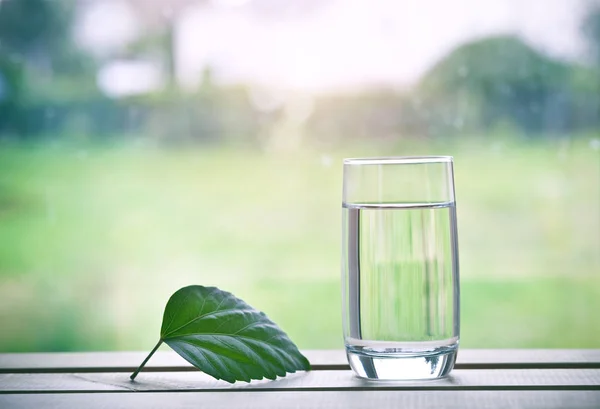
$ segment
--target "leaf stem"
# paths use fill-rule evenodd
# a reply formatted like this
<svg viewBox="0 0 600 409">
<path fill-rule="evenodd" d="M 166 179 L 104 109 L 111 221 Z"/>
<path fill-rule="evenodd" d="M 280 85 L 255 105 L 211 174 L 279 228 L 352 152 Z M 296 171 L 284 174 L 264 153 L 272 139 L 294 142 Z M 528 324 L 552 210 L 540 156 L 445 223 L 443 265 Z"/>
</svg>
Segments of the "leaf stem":
<svg viewBox="0 0 600 409">
<path fill-rule="evenodd" d="M 161 338 L 156 345 L 142 363 L 137 369 L 129 378 L 133 381 L 138 374 L 140 372 L 151 357 L 156 351 L 159 348 L 163 341 L 162 338 Z"/>
</svg>

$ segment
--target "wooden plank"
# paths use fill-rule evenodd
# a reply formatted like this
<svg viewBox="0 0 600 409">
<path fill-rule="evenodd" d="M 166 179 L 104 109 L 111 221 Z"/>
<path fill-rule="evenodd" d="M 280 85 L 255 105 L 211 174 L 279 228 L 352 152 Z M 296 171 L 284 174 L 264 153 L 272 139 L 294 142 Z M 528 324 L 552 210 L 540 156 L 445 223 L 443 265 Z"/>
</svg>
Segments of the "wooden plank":
<svg viewBox="0 0 600 409">
<path fill-rule="evenodd" d="M 461 363 L 465 367 L 470 366 L 474 367 L 505 368 L 522 369 L 529 368 L 600 368 L 600 349 L 468 349 L 464 350 L 459 350 L 457 361 Z"/>
<path fill-rule="evenodd" d="M 60 373 L 83 372 L 133 372 L 146 356 L 147 352 L 84 352 L 82 353 L 44 353 L 0 354 L 0 373 Z M 545 350 L 541 349 L 527 350 L 486 350 L 468 349 L 459 351 L 456 369 L 482 369 L 575 368 L 587 369 L 600 368 L 600 349 L 580 350 Z M 303 352 L 312 364 L 314 370 L 349 369 L 344 350 L 309 350 Z M 172 351 L 158 351 L 150 360 L 145 370 L 149 372 L 180 371 L 195 371 L 192 366 Z"/>
<path fill-rule="evenodd" d="M 380 409 L 393 408 L 447 409 L 512 408 L 549 409 L 596 409 L 600 407 L 600 391 L 504 391 L 500 392 L 478 391 L 348 391 L 344 392 L 243 392 L 232 394 L 214 392 L 200 393 L 128 393 L 95 395 L 85 394 L 76 394 L 0 395 L 0 407 L 4 409 L 27 409 L 34 408 L 57 409 L 83 408 L 92 409 L 125 409 L 131 408 L 160 409 L 169 408 L 174 409 L 193 408 L 228 409 L 233 407 L 246 409 L 293 408 L 298 409 L 324 407 L 332 409 L 354 409 L 371 407 Z"/>
<path fill-rule="evenodd" d="M 130 381 L 128 375 L 123 373 L 27 374 L 0 374 L 0 394 L 12 393 L 71 392 L 83 391 L 89 392 L 174 391 L 238 391 L 293 391 L 386 390 L 576 390 L 600 390 L 600 369 L 566 369 L 486 370 L 455 370 L 445 379 L 431 381 L 409 382 L 378 382 L 362 380 L 354 376 L 351 371 L 316 371 L 291 374 L 276 381 L 262 380 L 249 383 L 239 382 L 232 385 L 222 381 L 218 381 L 201 372 L 183 372 L 141 373 L 135 382 Z"/>
</svg>

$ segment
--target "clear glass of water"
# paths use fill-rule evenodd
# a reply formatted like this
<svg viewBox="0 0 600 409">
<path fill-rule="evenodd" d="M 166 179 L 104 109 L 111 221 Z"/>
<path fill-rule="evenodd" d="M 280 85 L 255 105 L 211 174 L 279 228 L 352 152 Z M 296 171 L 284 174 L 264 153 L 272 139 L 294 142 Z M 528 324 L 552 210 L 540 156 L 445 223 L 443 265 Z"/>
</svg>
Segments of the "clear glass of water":
<svg viewBox="0 0 600 409">
<path fill-rule="evenodd" d="M 343 193 L 343 254 L 342 261 L 343 323 L 346 352 L 351 367 L 359 377 L 370 379 L 397 380 L 437 379 L 446 375 L 453 369 L 459 342 L 459 275 L 455 196 L 454 192 L 453 159 L 449 156 L 426 156 L 352 159 L 344 159 Z"/>
</svg>

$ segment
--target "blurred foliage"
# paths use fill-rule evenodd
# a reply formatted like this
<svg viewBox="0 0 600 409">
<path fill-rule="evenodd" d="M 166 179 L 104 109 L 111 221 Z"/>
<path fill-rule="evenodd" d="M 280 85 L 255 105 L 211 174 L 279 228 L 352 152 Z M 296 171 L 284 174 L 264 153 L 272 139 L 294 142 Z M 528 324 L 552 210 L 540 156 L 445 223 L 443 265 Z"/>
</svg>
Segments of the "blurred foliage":
<svg viewBox="0 0 600 409">
<path fill-rule="evenodd" d="M 34 65 L 49 65 L 48 68 L 63 67 L 62 60 L 66 49 L 65 44 L 70 41 L 69 24 L 72 16 L 73 4 L 67 4 L 63 2 L 52 2 L 45 0 L 7 0 L 2 3 L 2 13 L 0 13 L 0 49 L 4 56 L 12 54 Z"/>
<path fill-rule="evenodd" d="M 100 63 L 77 48 L 71 36 L 76 0 L 0 0 L 0 138 L 22 141 L 52 138 L 101 141 L 128 139 L 113 149 L 91 143 L 0 146 L 0 319 L 0 351 L 144 349 L 164 305 L 159 302 L 178 287 L 194 282 L 227 287 L 287 326 L 303 348 L 339 348 L 338 278 L 340 167 L 331 165 L 348 156 L 455 154 L 460 203 L 462 283 L 465 345 L 472 347 L 596 347 L 600 338 L 598 279 L 598 131 L 600 127 L 600 59 L 588 66 L 557 60 L 510 36 L 479 39 L 458 47 L 432 67 L 412 89 L 377 88 L 310 98 L 256 93 L 249 85 L 223 86 L 215 84 L 211 70 L 205 71 L 199 88 L 185 91 L 168 79 L 164 88 L 140 95 L 110 99 L 97 88 L 96 77 Z M 172 61 L 172 33 L 163 25 L 116 57 L 133 60 L 156 55 Z M 298 135 L 319 144 L 271 155 L 254 148 L 276 145 L 273 140 L 291 140 Z M 582 27 L 591 49 L 600 50 L 599 10 L 591 8 Z M 197 150 L 173 144 L 245 145 L 253 149 L 212 146 Z M 540 140 L 523 142 L 513 136 L 527 134 Z M 554 140 L 546 136 L 560 133 L 573 137 Z M 312 300 L 301 313 L 294 306 Z M 152 149 L 155 143 L 171 149 Z M 443 136 L 461 136 L 448 142 Z M 141 11 L 146 0 L 138 0 Z"/>
<path fill-rule="evenodd" d="M 520 131 L 530 134 L 555 134 L 592 128 L 598 126 L 600 119 L 580 112 L 590 106 L 592 112 L 596 112 L 600 102 L 600 96 L 597 92 L 600 79 L 594 69 L 567 63 L 553 59 L 535 50 L 516 37 L 489 37 L 469 43 L 458 48 L 431 69 L 420 82 L 419 93 L 431 111 L 429 119 L 435 123 L 450 125 L 441 127 L 446 133 L 452 125 L 458 130 L 487 130 L 505 122 L 510 122 Z"/>
<path fill-rule="evenodd" d="M 600 68 L 600 2 L 594 3 L 590 2 L 588 8 L 587 12 L 582 24 L 582 32 L 587 41 L 588 51 L 593 62 Z"/>
<path fill-rule="evenodd" d="M 75 46 L 72 36 L 72 24 L 75 12 L 76 0 L 3 0 L 1 5 L 0 22 L 0 60 L 23 61 L 23 67 L 33 70 L 35 75 L 67 75 L 84 77 L 94 73 L 94 64 L 84 53 Z"/>
<path fill-rule="evenodd" d="M 342 95 L 343 94 L 320 96 L 315 102 L 312 114 L 307 123 L 308 133 L 315 138 L 324 140 L 328 142 L 338 142 L 359 139 L 384 138 L 389 137 L 396 138 L 399 131 L 410 126 L 407 115 L 403 115 L 406 111 L 406 101 L 402 94 L 389 89 L 375 89 L 357 93 Z"/>
<path fill-rule="evenodd" d="M 71 32 L 75 9 L 75 0 L 2 0 L 0 16 L 0 79 L 6 91 L 0 95 L 0 134 L 17 139 L 25 139 L 38 136 L 45 133 L 63 132 L 74 122 L 83 115 L 86 121 L 101 123 L 103 119 L 97 116 L 103 111 L 88 108 L 111 103 L 99 91 L 95 85 L 96 65 L 92 59 L 75 46 Z M 92 129 L 78 127 L 77 131 L 87 131 Z M 82 114 L 86 110 L 91 112 Z"/>
<path fill-rule="evenodd" d="M 9 131 L 13 128 L 21 128 L 20 117 L 19 113 L 24 84 L 22 63 L 9 58 L 4 57 L 0 52 L 0 133 Z"/>
<path fill-rule="evenodd" d="M 499 129 L 507 129 L 524 135 L 547 136 L 597 129 L 600 125 L 600 74 L 599 69 L 556 60 L 534 49 L 517 37 L 501 36 L 476 40 L 458 47 L 429 70 L 414 89 L 404 92 L 389 90 L 371 90 L 357 94 L 343 96 L 339 95 L 320 98 L 317 102 L 314 114 L 309 122 L 310 133 L 335 140 L 353 135 L 359 138 L 386 138 L 402 136 L 447 136 L 468 133 L 489 133 Z"/>
<path fill-rule="evenodd" d="M 152 32 L 135 42 L 119 57 L 133 60 L 157 54 L 164 62 L 166 73 L 165 86 L 147 94 L 112 99 L 102 94 L 96 84 L 97 63 L 74 45 L 71 33 L 75 11 L 75 0 L 3 0 L 0 19 L 0 137 L 22 140 L 54 135 L 80 135 L 102 141 L 134 135 L 162 144 L 189 143 L 236 143 L 256 146 L 278 137 L 277 132 L 289 135 L 289 128 L 299 129 L 305 138 L 330 143 L 340 143 L 355 139 L 395 139 L 407 136 L 432 137 L 471 134 L 494 134 L 499 130 L 529 136 L 547 136 L 586 132 L 600 128 L 600 65 L 590 66 L 559 60 L 533 48 L 518 37 L 501 36 L 478 39 L 458 47 L 433 66 L 412 89 L 397 90 L 386 88 L 318 96 L 311 105 L 310 114 L 300 120 L 286 117 L 285 106 L 266 112 L 254 104 L 249 86 L 219 86 L 214 83 L 210 71 L 205 72 L 201 86 L 194 90 L 181 90 L 173 80 L 172 21 L 165 21 Z M 592 54 L 600 48 L 600 6 L 590 8 L 581 25 Z"/>
<path fill-rule="evenodd" d="M 254 109 L 249 99 L 247 90 L 243 87 L 229 87 L 215 88 L 206 84 L 196 92 L 192 93 L 183 92 L 175 88 L 147 95 L 126 98 L 121 101 L 121 108 L 131 115 L 129 124 L 137 134 L 143 134 L 145 138 L 165 145 L 194 142 L 209 143 L 221 143 L 254 144 L 264 122 L 264 117 Z"/>
</svg>

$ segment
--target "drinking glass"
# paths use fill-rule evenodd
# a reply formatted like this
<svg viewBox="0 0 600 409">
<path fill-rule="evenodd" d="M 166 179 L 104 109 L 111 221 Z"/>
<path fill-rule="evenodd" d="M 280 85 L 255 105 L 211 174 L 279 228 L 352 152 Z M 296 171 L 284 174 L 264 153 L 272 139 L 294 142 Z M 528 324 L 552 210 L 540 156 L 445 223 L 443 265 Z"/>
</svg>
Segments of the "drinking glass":
<svg viewBox="0 0 600 409">
<path fill-rule="evenodd" d="M 343 189 L 343 234 L 342 269 L 343 327 L 346 352 L 351 367 L 359 377 L 371 379 L 398 380 L 434 379 L 447 375 L 453 368 L 459 344 L 459 276 L 455 195 L 454 191 L 453 158 L 449 156 L 423 156 L 416 157 L 361 158 L 344 160 Z"/>
</svg>

